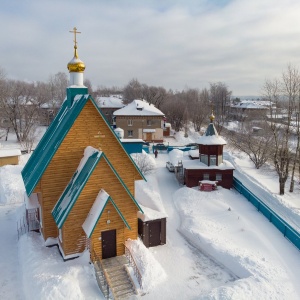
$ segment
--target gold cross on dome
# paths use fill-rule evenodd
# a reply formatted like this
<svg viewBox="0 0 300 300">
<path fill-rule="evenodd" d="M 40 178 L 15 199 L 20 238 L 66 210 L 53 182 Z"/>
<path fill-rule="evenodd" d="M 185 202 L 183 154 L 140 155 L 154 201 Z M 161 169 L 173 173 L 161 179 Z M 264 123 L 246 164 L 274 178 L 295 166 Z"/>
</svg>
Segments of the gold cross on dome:
<svg viewBox="0 0 300 300">
<path fill-rule="evenodd" d="M 77 31 L 77 29 L 75 26 L 72 31 L 70 31 L 68 32 L 74 33 L 74 39 L 75 47 L 77 47 L 77 45 L 76 34 L 80 34 L 82 32 Z"/>
<path fill-rule="evenodd" d="M 99 130 L 98 135 L 94 136 L 95 138 L 99 138 L 99 145 L 98 149 L 101 151 L 102 151 L 101 146 L 101 138 L 105 138 L 105 135 L 101 133 L 101 130 L 100 132 Z"/>
</svg>

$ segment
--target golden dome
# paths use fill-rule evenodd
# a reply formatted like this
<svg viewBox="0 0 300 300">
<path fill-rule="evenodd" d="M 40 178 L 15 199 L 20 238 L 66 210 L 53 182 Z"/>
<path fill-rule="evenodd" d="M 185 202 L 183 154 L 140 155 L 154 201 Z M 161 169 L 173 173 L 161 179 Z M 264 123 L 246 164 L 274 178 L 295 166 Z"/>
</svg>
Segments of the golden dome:
<svg viewBox="0 0 300 300">
<path fill-rule="evenodd" d="M 212 124 L 215 118 L 214 114 L 213 113 L 213 109 L 212 112 L 210 116 L 210 120 Z"/>
<path fill-rule="evenodd" d="M 77 47 L 75 44 L 74 49 L 74 56 L 72 60 L 68 63 L 67 67 L 70 73 L 71 72 L 78 72 L 83 73 L 85 69 L 85 64 L 79 59 L 77 51 Z"/>
</svg>

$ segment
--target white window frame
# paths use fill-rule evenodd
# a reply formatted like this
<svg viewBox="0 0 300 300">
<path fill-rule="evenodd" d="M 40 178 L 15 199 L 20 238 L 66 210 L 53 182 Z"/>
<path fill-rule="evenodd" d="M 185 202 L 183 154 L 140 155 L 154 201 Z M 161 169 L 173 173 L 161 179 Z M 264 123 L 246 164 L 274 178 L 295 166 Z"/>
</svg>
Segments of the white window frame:
<svg viewBox="0 0 300 300">
<path fill-rule="evenodd" d="M 218 173 L 216 175 L 216 181 L 222 181 L 222 174 Z"/>
<path fill-rule="evenodd" d="M 128 137 L 133 137 L 133 130 L 128 130 Z"/>
<path fill-rule="evenodd" d="M 203 176 L 203 180 L 209 180 L 209 174 L 208 173 L 204 173 Z"/>
<path fill-rule="evenodd" d="M 132 119 L 128 119 L 127 122 L 128 126 L 133 126 L 133 120 Z"/>
<path fill-rule="evenodd" d="M 216 166 L 217 164 L 217 159 L 216 155 L 210 155 L 210 166 Z"/>
<path fill-rule="evenodd" d="M 146 123 L 147 121 L 147 126 L 151 126 L 152 124 L 152 120 L 148 119 L 147 119 Z"/>
</svg>

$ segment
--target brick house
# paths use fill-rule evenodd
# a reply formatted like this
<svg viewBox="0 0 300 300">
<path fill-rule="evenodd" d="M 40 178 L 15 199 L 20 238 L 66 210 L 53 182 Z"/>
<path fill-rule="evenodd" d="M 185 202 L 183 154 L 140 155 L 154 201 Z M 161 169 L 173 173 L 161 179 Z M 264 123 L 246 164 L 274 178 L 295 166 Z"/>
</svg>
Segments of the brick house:
<svg viewBox="0 0 300 300">
<path fill-rule="evenodd" d="M 117 129 L 118 128 L 122 128 L 124 131 L 124 138 L 142 139 L 149 142 L 162 142 L 164 134 L 165 126 L 165 117 L 163 113 L 153 105 L 143 100 L 134 100 L 123 108 L 115 111 L 114 114 Z"/>
</svg>

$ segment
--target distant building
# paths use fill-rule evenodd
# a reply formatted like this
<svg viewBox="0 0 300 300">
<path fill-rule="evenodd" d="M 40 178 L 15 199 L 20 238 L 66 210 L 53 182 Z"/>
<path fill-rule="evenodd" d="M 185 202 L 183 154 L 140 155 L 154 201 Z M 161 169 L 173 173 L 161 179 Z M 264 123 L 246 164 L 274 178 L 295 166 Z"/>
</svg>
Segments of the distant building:
<svg viewBox="0 0 300 300">
<path fill-rule="evenodd" d="M 124 131 L 124 138 L 126 139 L 130 138 L 137 139 L 141 139 L 148 142 L 162 142 L 164 135 L 164 130 L 166 130 L 165 123 L 165 116 L 163 112 L 162 112 L 153 105 L 143 100 L 134 100 L 126 106 L 114 112 L 116 127 L 122 128 Z"/>
<path fill-rule="evenodd" d="M 267 114 L 270 110 L 270 105 L 273 107 L 272 103 L 270 104 L 270 101 L 257 100 L 244 100 L 236 104 L 230 106 L 230 115 L 233 119 L 238 120 L 243 120 L 248 117 L 252 115 L 257 119 L 261 117 L 266 116 Z"/>
<path fill-rule="evenodd" d="M 0 167 L 4 166 L 5 165 L 18 165 L 19 163 L 19 158 L 21 155 L 21 150 L 19 149 L 6 149 L 0 148 Z M 1 148 L 1 144 L 0 146 Z"/>
<path fill-rule="evenodd" d="M 98 106 L 102 112 L 109 124 L 115 127 L 114 125 L 115 125 L 114 117 L 113 113 L 117 110 L 124 107 L 123 101 L 121 96 L 112 96 L 108 97 L 98 97 L 96 98 L 96 102 Z"/>
</svg>

